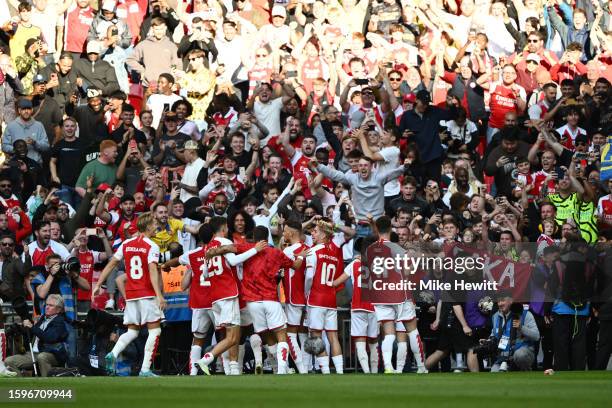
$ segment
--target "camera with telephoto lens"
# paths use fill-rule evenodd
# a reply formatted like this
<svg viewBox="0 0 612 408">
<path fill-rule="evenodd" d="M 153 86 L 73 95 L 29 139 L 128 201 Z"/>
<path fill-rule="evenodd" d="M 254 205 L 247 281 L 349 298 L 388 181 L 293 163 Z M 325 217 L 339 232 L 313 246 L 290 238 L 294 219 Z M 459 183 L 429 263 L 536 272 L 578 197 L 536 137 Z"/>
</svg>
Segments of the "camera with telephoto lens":
<svg viewBox="0 0 612 408">
<path fill-rule="evenodd" d="M 31 337 L 31 328 L 23 326 L 23 324 L 15 322 L 9 325 L 5 325 L 5 337 L 13 339 L 22 337 L 26 338 Z"/>
<path fill-rule="evenodd" d="M 81 266 L 79 261 L 77 257 L 72 257 L 64 262 L 60 262 L 60 267 L 56 275 L 59 277 L 64 276 L 68 276 L 71 272 L 75 272 L 80 275 Z"/>
<path fill-rule="evenodd" d="M 482 357 L 494 357 L 497 353 L 498 348 L 498 343 L 499 343 L 498 339 L 493 336 L 483 340 L 481 343 L 474 347 L 473 352 L 477 354 Z"/>
</svg>

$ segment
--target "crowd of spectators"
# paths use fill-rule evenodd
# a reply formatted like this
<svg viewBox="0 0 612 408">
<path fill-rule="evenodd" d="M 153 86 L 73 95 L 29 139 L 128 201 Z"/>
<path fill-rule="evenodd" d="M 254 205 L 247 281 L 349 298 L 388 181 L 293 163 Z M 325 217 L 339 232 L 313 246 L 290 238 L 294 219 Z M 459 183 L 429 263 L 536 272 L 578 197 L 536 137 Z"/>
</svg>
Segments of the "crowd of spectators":
<svg viewBox="0 0 612 408">
<path fill-rule="evenodd" d="M 290 219 L 302 223 L 307 242 L 315 220 L 332 218 L 336 228 L 355 240 L 375 233 L 374 221 L 385 215 L 392 219 L 393 235 L 401 246 L 417 241 L 499 244 L 499 254 L 513 261 L 530 263 L 548 278 L 567 242 L 604 243 L 612 239 L 612 87 L 612 2 L 601 0 L 342 0 L 9 0 L 0 2 L 0 111 L 2 160 L 0 170 L 0 252 L 2 269 L 0 295 L 13 303 L 26 323 L 33 326 L 19 299 L 33 300 L 36 315 L 53 316 L 62 309 L 67 322 L 91 308 L 121 310 L 122 267 L 115 272 L 99 302 L 91 302 L 91 290 L 105 263 L 122 241 L 136 234 L 137 215 L 151 210 L 160 227 L 153 240 L 162 250 L 161 264 L 196 247 L 198 226 L 216 216 L 227 217 L 232 241 L 246 241 L 257 224 L 270 228 L 270 245 L 283 246 L 283 225 Z M 535 359 L 541 342 L 544 368 L 556 369 L 605 369 L 612 349 L 612 302 L 575 304 L 565 301 L 560 290 L 553 308 L 531 308 L 522 334 L 534 345 L 528 359 Z M 431 333 L 439 331 L 450 315 L 462 314 L 449 325 L 465 336 L 495 325 L 501 317 L 484 319 L 443 307 L 441 321 L 434 308 L 423 312 Z M 76 331 L 72 328 L 60 336 L 67 350 L 40 349 L 44 368 L 76 359 Z M 469 352 L 463 341 L 451 334 L 441 351 Z M 538 251 L 509 250 L 507 245 L 534 242 Z M 497 317 L 506 315 L 512 301 L 502 296 Z M 80 273 L 65 269 L 71 256 L 80 260 Z M 351 241 L 343 247 L 345 262 L 354 259 Z M 20 368 L 25 362 L 16 357 L 5 364 Z M 601 267 L 599 256 L 585 262 Z M 435 342 L 428 355 L 439 349 Z"/>
</svg>

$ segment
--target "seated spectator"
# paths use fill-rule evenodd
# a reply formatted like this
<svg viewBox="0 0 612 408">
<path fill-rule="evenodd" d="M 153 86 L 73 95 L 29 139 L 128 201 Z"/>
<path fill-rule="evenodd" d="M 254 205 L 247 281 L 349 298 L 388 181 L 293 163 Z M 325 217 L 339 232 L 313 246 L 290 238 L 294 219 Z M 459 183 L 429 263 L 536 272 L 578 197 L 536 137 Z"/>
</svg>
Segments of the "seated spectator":
<svg viewBox="0 0 612 408">
<path fill-rule="evenodd" d="M 63 366 L 67 360 L 67 354 L 64 343 L 68 337 L 68 332 L 64 315 L 64 301 L 61 295 L 57 294 L 50 294 L 47 299 L 44 310 L 44 314 L 34 325 L 28 320 L 24 321 L 23 326 L 32 330 L 31 331 L 34 341 L 32 348 L 34 355 L 34 359 L 40 371 L 41 377 L 47 377 L 51 368 Z M 32 354 L 26 352 L 25 354 L 15 355 L 9 357 L 5 360 L 6 366 L 19 375 L 22 370 L 33 370 Z"/>
</svg>

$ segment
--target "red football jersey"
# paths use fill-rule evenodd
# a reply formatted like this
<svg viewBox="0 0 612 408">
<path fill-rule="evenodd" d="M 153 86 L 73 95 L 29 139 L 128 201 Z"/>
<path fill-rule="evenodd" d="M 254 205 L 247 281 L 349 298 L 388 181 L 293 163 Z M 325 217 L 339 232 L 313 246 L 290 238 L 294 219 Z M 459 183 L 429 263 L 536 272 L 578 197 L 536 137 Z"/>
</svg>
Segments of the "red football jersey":
<svg viewBox="0 0 612 408">
<path fill-rule="evenodd" d="M 150 277 L 149 263 L 159 263 L 160 251 L 159 246 L 149 239 L 143 236 L 139 236 L 127 240 L 122 243 L 114 255 L 114 258 L 120 261 L 124 260 L 127 278 L 125 288 L 127 301 L 145 298 L 155 297 L 155 292 Z"/>
<path fill-rule="evenodd" d="M 303 306 L 306 304 L 306 300 L 304 291 L 305 273 L 306 263 L 304 261 L 299 269 L 285 268 L 283 280 L 283 286 L 286 302 L 296 306 Z M 295 259 L 296 255 L 304 251 L 310 247 L 301 242 L 299 242 L 284 249 L 284 254 L 291 259 Z"/>
<path fill-rule="evenodd" d="M 395 258 L 396 255 L 405 253 L 405 250 L 395 243 L 381 239 L 367 248 L 366 254 L 369 266 L 374 264 L 374 259 L 379 257 L 384 258 Z M 387 305 L 400 304 L 406 301 L 409 297 L 407 291 L 402 289 L 390 290 L 378 290 L 370 291 L 373 298 L 371 302 L 373 305 L 380 304 Z M 378 279 L 383 283 L 395 284 L 397 288 L 403 279 L 402 271 L 399 271 L 394 268 L 385 268 L 381 275 L 371 275 L 373 281 Z M 373 283 L 375 289 L 377 283 Z"/>
<path fill-rule="evenodd" d="M 343 264 L 342 251 L 333 241 L 326 244 L 321 244 L 313 247 L 313 253 L 307 257 L 307 267 L 311 267 L 315 270 L 310 291 L 307 301 L 309 306 L 314 306 L 334 309 L 337 307 L 336 298 L 336 289 L 333 285 L 334 280 L 343 272 Z"/>
<path fill-rule="evenodd" d="M 211 285 L 211 302 L 214 303 L 220 300 L 237 297 L 239 294 L 238 280 L 235 269 L 231 267 L 225 256 L 218 255 L 207 260 L 208 279 Z M 205 246 L 206 251 L 223 245 L 229 245 L 233 243 L 227 239 L 218 237 L 212 239 L 210 243 Z"/>
<path fill-rule="evenodd" d="M 86 279 L 88 283 L 92 286 L 94 277 L 94 264 L 99 263 L 100 261 L 100 252 L 88 250 L 83 252 L 79 251 L 77 255 L 80 265 L 81 270 L 80 277 Z M 80 301 L 91 301 L 91 289 L 85 290 L 79 288 L 77 298 Z"/>
<path fill-rule="evenodd" d="M 374 312 L 373 306 L 370 302 L 362 301 L 362 293 L 361 289 L 362 285 L 361 259 L 356 259 L 346 267 L 344 273 L 350 276 L 351 282 L 352 280 L 353 291 L 351 303 L 351 311 L 359 311 Z"/>
<path fill-rule="evenodd" d="M 181 265 L 188 265 L 192 271 L 191 287 L 189 293 L 189 306 L 193 309 L 208 309 L 212 308 L 211 291 L 211 283 L 207 278 L 208 272 L 207 274 L 206 257 L 205 259 L 206 250 L 202 246 L 195 249 L 184 254 L 179 257 L 179 261 Z"/>
<path fill-rule="evenodd" d="M 293 261 L 277 248 L 268 247 L 248 260 L 243 265 L 243 276 L 241 286 L 241 297 L 245 302 L 264 301 L 280 301 L 277 289 L 278 284 L 276 279 L 279 269 L 293 267 Z M 239 246 L 239 250 L 247 250 L 255 244 L 245 244 Z"/>
<path fill-rule="evenodd" d="M 490 93 L 490 103 L 489 101 L 491 115 L 489 121 L 489 127 L 500 129 L 503 127 L 506 113 L 510 112 L 514 112 L 518 114 L 517 103 L 517 96 L 514 91 L 514 90 L 499 83 Z M 524 99 L 525 90 L 522 90 L 520 94 Z"/>
</svg>

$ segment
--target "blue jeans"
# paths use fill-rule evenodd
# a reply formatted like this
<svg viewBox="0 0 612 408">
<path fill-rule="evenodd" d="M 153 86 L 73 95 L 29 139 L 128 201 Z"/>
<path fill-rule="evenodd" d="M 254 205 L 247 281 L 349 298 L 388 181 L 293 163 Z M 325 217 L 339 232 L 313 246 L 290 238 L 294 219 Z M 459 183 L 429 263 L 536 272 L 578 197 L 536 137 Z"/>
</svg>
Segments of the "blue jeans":
<svg viewBox="0 0 612 408">
<path fill-rule="evenodd" d="M 68 356 L 67 362 L 70 367 L 76 366 L 75 365 L 77 357 L 77 329 L 70 323 L 66 322 L 65 324 L 68 332 L 68 337 L 65 342 L 66 346 L 66 349 Z"/>
<path fill-rule="evenodd" d="M 500 131 L 500 129 L 489 127 L 487 127 L 486 137 L 487 145 L 489 145 L 494 135 Z"/>
<path fill-rule="evenodd" d="M 370 225 L 362 224 L 357 224 L 356 229 L 356 236 L 355 234 L 354 239 L 361 237 L 366 237 L 370 235 L 372 235 L 372 230 Z"/>
<path fill-rule="evenodd" d="M 76 212 L 82 200 L 81 196 L 76 192 L 75 188 L 67 185 L 62 184 L 61 189 L 56 192 L 59 197 L 61 201 L 65 202 L 72 206 Z"/>
</svg>

